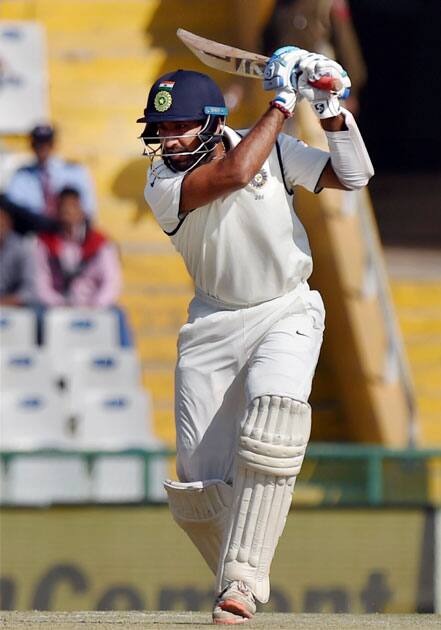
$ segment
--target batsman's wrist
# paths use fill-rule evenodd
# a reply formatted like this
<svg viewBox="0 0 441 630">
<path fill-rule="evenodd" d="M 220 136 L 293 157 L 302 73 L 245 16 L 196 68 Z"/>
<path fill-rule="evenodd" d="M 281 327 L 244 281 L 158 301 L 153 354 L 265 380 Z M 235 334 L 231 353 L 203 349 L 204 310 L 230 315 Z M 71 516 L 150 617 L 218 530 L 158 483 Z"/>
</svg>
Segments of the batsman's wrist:
<svg viewBox="0 0 441 630">
<path fill-rule="evenodd" d="M 277 109 L 283 114 L 286 119 L 290 118 L 293 116 L 293 112 L 288 109 L 282 105 L 279 101 L 275 100 L 271 101 L 270 102 L 270 107 Z"/>
<path fill-rule="evenodd" d="M 320 119 L 320 123 L 324 131 L 336 132 L 343 131 L 347 131 L 348 127 L 347 128 L 344 112 L 345 110 L 342 109 L 341 113 L 334 117 L 324 119 Z"/>
<path fill-rule="evenodd" d="M 296 104 L 296 92 L 292 89 L 282 89 L 276 91 L 275 98 L 271 100 L 271 105 L 277 108 L 284 114 L 286 118 L 290 118 L 293 114 L 294 109 Z"/>
</svg>

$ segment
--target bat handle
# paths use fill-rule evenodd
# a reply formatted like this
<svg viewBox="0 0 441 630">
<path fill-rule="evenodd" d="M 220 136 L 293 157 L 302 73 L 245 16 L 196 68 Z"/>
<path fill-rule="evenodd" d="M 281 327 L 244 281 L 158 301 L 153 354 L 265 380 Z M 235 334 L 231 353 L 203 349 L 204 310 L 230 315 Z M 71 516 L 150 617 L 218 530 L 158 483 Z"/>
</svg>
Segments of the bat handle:
<svg viewBox="0 0 441 630">
<path fill-rule="evenodd" d="M 338 92 L 342 88 L 342 84 L 339 79 L 334 77 L 328 76 L 324 76 L 315 81 L 309 81 L 309 83 L 312 87 L 326 91 L 333 91 Z"/>
</svg>

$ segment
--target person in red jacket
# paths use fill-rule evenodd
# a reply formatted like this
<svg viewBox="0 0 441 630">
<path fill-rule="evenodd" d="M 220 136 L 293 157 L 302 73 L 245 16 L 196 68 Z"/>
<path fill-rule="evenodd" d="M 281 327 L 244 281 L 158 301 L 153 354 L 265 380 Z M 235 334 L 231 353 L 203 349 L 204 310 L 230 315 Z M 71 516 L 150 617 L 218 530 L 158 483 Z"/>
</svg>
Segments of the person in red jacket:
<svg viewBox="0 0 441 630">
<path fill-rule="evenodd" d="M 122 281 L 119 257 L 115 244 L 91 225 L 82 207 L 79 191 L 73 188 L 63 188 L 58 197 L 57 218 L 61 225 L 60 233 L 43 233 L 38 236 L 37 247 L 36 291 L 39 302 L 47 307 L 58 306 L 115 308 L 120 318 L 125 316 L 121 310 L 115 306 L 121 292 Z M 128 331 L 126 330 L 122 345 L 128 345 Z"/>
</svg>

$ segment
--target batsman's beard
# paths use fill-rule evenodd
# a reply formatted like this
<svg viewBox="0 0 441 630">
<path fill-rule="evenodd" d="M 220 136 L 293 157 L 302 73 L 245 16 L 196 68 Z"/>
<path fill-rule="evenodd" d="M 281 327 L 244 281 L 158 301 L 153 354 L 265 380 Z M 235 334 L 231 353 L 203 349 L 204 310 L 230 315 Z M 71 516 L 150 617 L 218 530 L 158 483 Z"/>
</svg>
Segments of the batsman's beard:
<svg viewBox="0 0 441 630">
<path fill-rule="evenodd" d="M 179 153 L 168 152 L 165 158 L 175 171 L 185 171 L 193 167 L 200 156 L 198 155 L 183 155 Z"/>
</svg>

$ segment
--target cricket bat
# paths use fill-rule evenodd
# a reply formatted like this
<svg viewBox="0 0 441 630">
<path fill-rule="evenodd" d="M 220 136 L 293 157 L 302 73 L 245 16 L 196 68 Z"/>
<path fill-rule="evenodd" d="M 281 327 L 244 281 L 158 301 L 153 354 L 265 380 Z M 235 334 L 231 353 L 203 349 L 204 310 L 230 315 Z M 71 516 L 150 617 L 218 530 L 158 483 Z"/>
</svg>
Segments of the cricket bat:
<svg viewBox="0 0 441 630">
<path fill-rule="evenodd" d="M 193 53 L 198 58 L 206 65 L 225 72 L 253 78 L 262 78 L 264 73 L 265 66 L 269 58 L 265 56 L 233 47 L 201 37 L 184 29 L 179 28 L 176 33 L 178 37 Z M 337 90 L 341 87 L 337 78 L 325 76 L 318 80 L 310 83 L 313 87 L 328 91 Z"/>
</svg>

